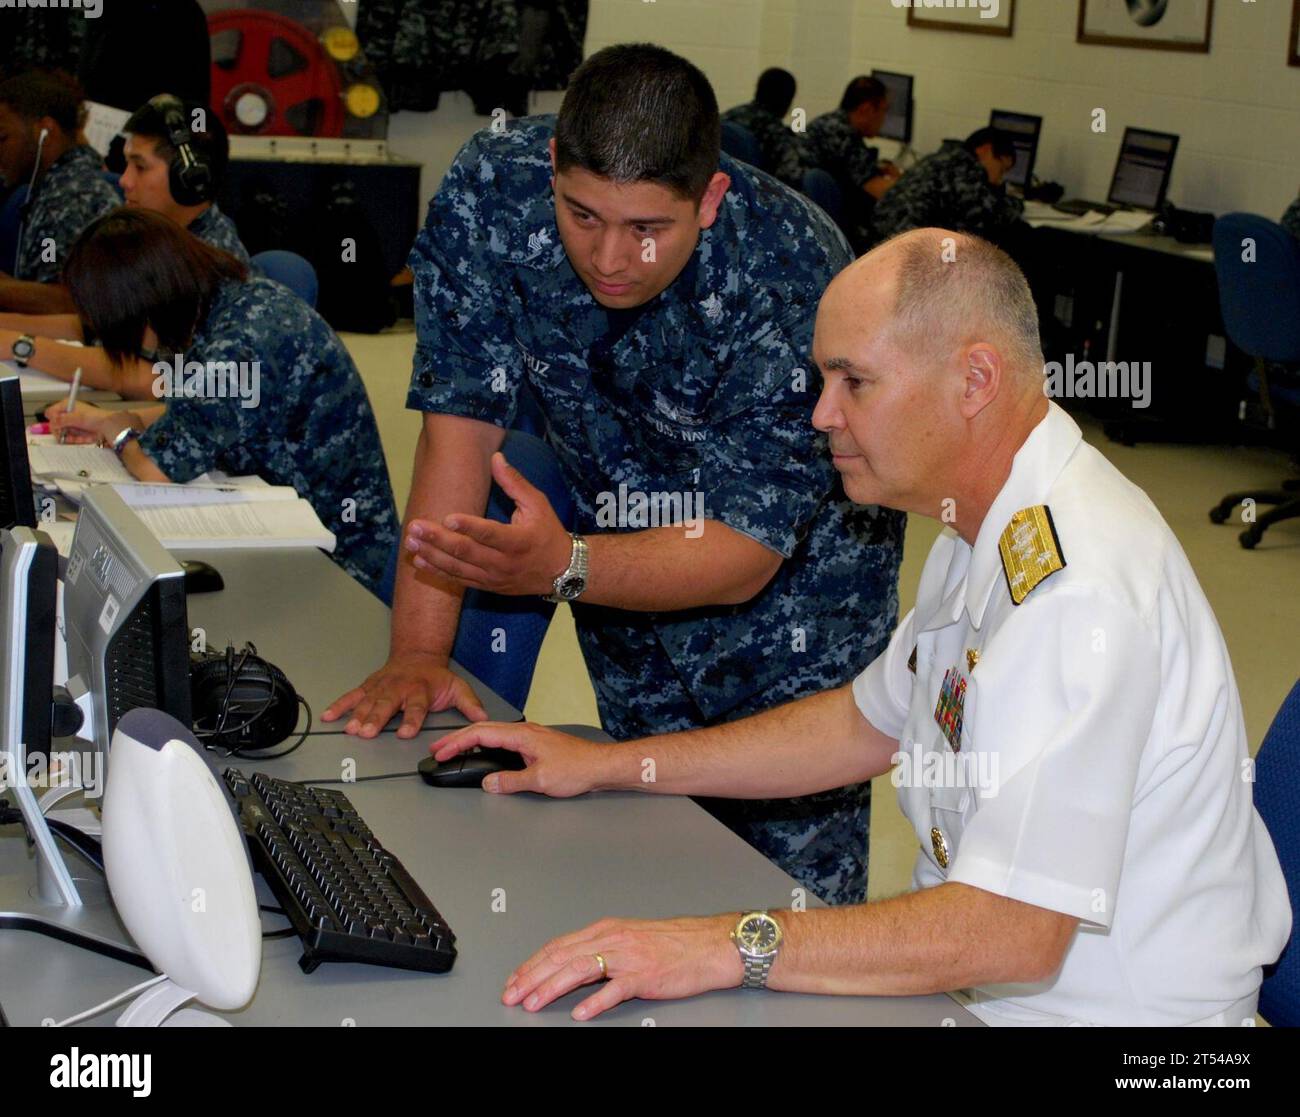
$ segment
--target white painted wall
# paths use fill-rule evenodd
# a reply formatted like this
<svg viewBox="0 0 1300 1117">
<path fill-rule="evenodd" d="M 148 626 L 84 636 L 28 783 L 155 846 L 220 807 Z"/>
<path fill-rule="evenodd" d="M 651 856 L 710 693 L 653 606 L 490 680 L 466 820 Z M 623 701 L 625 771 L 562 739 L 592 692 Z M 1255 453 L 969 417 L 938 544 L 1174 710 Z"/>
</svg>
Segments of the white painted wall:
<svg viewBox="0 0 1300 1117">
<path fill-rule="evenodd" d="M 1291 6 L 1288 0 L 1217 0 L 1210 55 L 1197 55 L 1075 44 L 1077 0 L 1017 0 L 1015 35 L 1007 38 L 907 28 L 904 13 L 887 0 L 591 0 L 587 53 L 616 42 L 653 40 L 697 63 L 711 79 L 723 108 L 749 99 L 757 74 L 768 65 L 784 65 L 801 83 L 795 102 L 812 116 L 834 106 L 848 78 L 876 67 L 916 74 L 915 147 L 923 153 L 986 123 L 993 106 L 1043 114 L 1045 133 L 1037 167 L 1041 176 L 1062 181 L 1071 195 L 1104 198 L 1124 125 L 1131 123 L 1182 135 L 1170 196 L 1181 206 L 1221 212 L 1239 208 L 1278 217 L 1300 187 L 1300 68 L 1285 65 Z M 424 198 L 431 197 L 457 148 L 487 119 L 475 116 L 465 94 L 452 93 L 434 114 L 400 113 L 391 120 L 390 140 L 395 151 L 425 163 Z M 1089 127 L 1093 108 L 1107 109 L 1109 131 L 1097 136 Z M 534 111 L 555 111 L 561 94 L 534 94 Z"/>
</svg>

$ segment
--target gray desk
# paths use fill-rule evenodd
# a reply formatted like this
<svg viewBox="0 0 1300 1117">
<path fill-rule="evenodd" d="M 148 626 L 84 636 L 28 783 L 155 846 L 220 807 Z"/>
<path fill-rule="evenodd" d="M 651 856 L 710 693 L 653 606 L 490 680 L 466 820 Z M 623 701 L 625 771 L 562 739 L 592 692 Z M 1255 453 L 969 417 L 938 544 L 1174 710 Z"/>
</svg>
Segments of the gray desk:
<svg viewBox="0 0 1300 1117">
<path fill-rule="evenodd" d="M 243 1025 L 429 1025 L 569 1025 L 571 1008 L 592 989 L 571 994 L 536 1015 L 500 1004 L 506 975 L 548 940 L 609 914 L 648 918 L 789 905 L 794 882 L 688 799 L 620 793 L 552 801 L 533 796 L 493 797 L 476 790 L 437 790 L 413 777 L 345 785 L 345 792 L 385 844 L 399 856 L 457 933 L 459 957 L 449 975 L 434 976 L 349 964 L 323 964 L 312 976 L 299 971 L 297 938 L 267 941 L 259 987 L 250 1005 L 229 1019 Z M 732 990 L 678 1002 L 627 1001 L 596 1021 L 633 1027 L 650 1018 L 659 1026 L 819 1025 L 966 1026 L 981 1022 L 947 996 L 868 998 L 756 993 Z M 0 998 L 11 1023 L 24 1026 L 67 1017 L 145 979 L 140 970 L 25 932 L 0 931 Z M 332 734 L 315 736 L 290 757 L 266 764 L 243 761 L 239 767 L 296 779 L 337 777 L 345 757 L 356 760 L 358 775 L 412 771 L 436 733 L 409 742 L 386 736 L 370 742 Z M 9 908 L 23 896 L 25 845 L 12 826 L 0 831 L 0 908 Z M 88 921 L 111 929 L 110 914 L 101 906 L 88 914 Z M 505 912 L 492 911 L 495 889 L 504 889 Z M 266 915 L 266 930 L 283 925 L 281 917 Z M 111 1024 L 119 1008 L 94 1021 Z M 271 896 L 257 877 L 264 903 Z"/>
<path fill-rule="evenodd" d="M 388 659 L 390 610 L 323 553 L 314 549 L 260 550 L 176 550 L 177 558 L 204 559 L 217 569 L 226 584 L 222 591 L 188 597 L 189 628 L 204 628 L 208 648 L 222 650 L 229 639 L 238 647 L 251 639 L 260 654 L 282 669 L 313 710 L 315 732 L 342 733 L 346 720 L 325 724 L 319 717 L 332 701 L 361 682 Z M 492 720 L 517 721 L 524 715 L 454 662 L 451 669 L 471 683 Z M 427 715 L 425 728 L 447 728 L 468 724 L 456 709 Z"/>
</svg>

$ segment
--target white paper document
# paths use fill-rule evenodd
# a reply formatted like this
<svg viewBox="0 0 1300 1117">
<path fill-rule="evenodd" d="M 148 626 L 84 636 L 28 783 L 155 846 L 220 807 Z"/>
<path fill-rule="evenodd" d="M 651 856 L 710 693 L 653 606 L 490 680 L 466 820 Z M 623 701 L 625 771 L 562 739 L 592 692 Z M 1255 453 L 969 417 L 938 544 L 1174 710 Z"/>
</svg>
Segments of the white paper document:
<svg viewBox="0 0 1300 1117">
<path fill-rule="evenodd" d="M 336 544 L 335 536 L 324 527 L 309 503 L 301 499 L 191 505 L 158 505 L 135 508 L 136 513 L 166 548 L 196 547 L 241 549 L 265 547 L 316 547 L 332 552 Z"/>
<path fill-rule="evenodd" d="M 30 466 L 34 480 L 70 481 L 80 485 L 91 483 L 133 482 L 132 476 L 112 450 L 88 444 L 58 444 L 52 440 L 38 440 L 34 437 L 27 440 Z"/>
<path fill-rule="evenodd" d="M 290 486 L 271 486 L 256 477 L 257 485 L 249 486 L 239 484 L 245 478 L 237 478 L 224 482 L 192 482 L 187 484 L 161 483 L 119 483 L 114 486 L 129 506 L 136 509 L 166 506 L 188 506 L 264 502 L 291 502 L 298 499 L 296 491 Z"/>
</svg>

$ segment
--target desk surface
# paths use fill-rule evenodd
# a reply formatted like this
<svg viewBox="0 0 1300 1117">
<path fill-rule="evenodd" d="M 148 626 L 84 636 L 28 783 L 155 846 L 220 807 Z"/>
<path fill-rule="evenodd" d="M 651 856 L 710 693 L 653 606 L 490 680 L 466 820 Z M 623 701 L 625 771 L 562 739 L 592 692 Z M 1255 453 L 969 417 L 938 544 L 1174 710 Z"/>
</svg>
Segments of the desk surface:
<svg viewBox="0 0 1300 1117">
<path fill-rule="evenodd" d="M 432 789 L 413 774 L 405 778 L 350 784 L 342 788 L 381 840 L 402 860 L 457 933 L 458 959 L 449 975 L 427 975 L 352 964 L 323 964 L 312 976 L 299 971 L 297 938 L 267 941 L 258 991 L 248 1007 L 228 1017 L 238 1025 L 339 1025 L 349 1018 L 357 1025 L 570 1025 L 570 1010 L 586 992 L 574 992 L 536 1015 L 503 1006 L 499 999 L 507 974 L 549 939 L 608 915 L 648 918 L 789 905 L 795 882 L 688 799 L 620 793 L 553 801 L 530 795 L 494 797 L 477 790 Z M 980 1022 L 948 996 L 876 998 L 751 993 L 737 989 L 676 1002 L 628 1001 L 596 1021 L 615 1025 L 708 1026 L 803 1025 L 978 1026 Z M 143 980 L 142 971 L 27 932 L 0 930 L 0 995 L 11 1024 L 36 1026 L 43 1018 L 63 1019 Z M 412 772 L 436 733 L 408 742 L 389 736 L 368 742 L 333 734 L 315 736 L 289 758 L 262 764 L 244 760 L 239 767 L 294 779 L 338 777 L 345 758 L 355 759 L 358 775 Z M 12 908 L 31 877 L 24 844 L 15 827 L 0 829 L 0 907 Z M 283 925 L 281 917 L 265 915 L 267 931 Z M 108 1024 L 120 1010 L 112 1010 L 94 1022 Z M 494 898 L 504 897 L 505 911 L 494 911 Z M 271 897 L 257 877 L 263 903 Z M 106 923 L 102 907 L 90 918 Z"/>
<path fill-rule="evenodd" d="M 222 650 L 229 639 L 238 647 L 250 639 L 261 655 L 279 667 L 312 708 L 314 732 L 341 733 L 346 721 L 323 723 L 319 715 L 336 698 L 358 685 L 388 659 L 390 609 L 324 554 L 316 549 L 269 549 L 263 550 L 177 549 L 177 558 L 203 559 L 217 569 L 226 585 L 222 591 L 188 596 L 187 604 L 190 628 L 203 627 L 208 648 Z M 454 662 L 451 669 L 471 683 L 492 720 L 517 721 L 524 715 Z M 447 728 L 467 724 L 467 719 L 454 709 L 426 716 L 425 728 Z"/>
</svg>

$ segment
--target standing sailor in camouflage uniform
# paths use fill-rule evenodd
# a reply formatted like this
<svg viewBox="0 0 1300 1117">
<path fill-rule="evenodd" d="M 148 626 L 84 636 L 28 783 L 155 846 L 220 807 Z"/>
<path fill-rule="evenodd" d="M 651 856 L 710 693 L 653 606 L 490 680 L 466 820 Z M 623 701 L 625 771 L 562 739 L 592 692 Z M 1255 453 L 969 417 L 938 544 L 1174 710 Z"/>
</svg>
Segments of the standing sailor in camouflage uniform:
<svg viewBox="0 0 1300 1117">
<path fill-rule="evenodd" d="M 781 68 L 771 68 L 760 74 L 754 98 L 751 102 L 731 108 L 722 115 L 722 121 L 737 125 L 750 133 L 758 143 L 763 159 L 761 168 L 796 190 L 802 190 L 807 161 L 801 137 L 783 123 L 793 101 L 797 85 L 794 76 Z"/>
<path fill-rule="evenodd" d="M 233 221 L 221 211 L 214 199 L 222 187 L 229 158 L 229 140 L 217 115 L 195 104 L 183 103 L 168 95 L 159 95 L 140 108 L 126 121 L 123 131 L 127 138 L 124 150 L 127 165 L 120 178 L 127 206 L 140 206 L 162 213 L 207 243 L 236 257 L 246 266 L 251 262 Z M 198 194 L 187 193 L 182 183 L 182 198 L 175 197 L 175 165 L 179 157 L 168 122 L 169 114 L 177 114 L 170 118 L 182 124 L 193 156 L 207 167 L 208 185 Z M 206 126 L 195 130 L 196 122 Z"/>
<path fill-rule="evenodd" d="M 35 173 L 35 182 L 25 204 L 14 277 L 0 275 L 0 310 L 39 314 L 69 310 L 67 292 L 55 285 L 71 243 L 91 221 L 119 205 L 117 194 L 103 176 L 102 159 L 92 148 L 76 143 L 81 94 L 70 78 L 31 72 L 0 82 L 0 173 L 10 187 L 28 186 Z"/>
<path fill-rule="evenodd" d="M 384 598 L 398 532 L 396 511 L 376 423 L 362 382 L 346 349 L 324 320 L 287 289 L 263 277 L 249 277 L 242 263 L 194 238 L 167 219 L 149 211 L 122 209 L 92 225 L 72 248 L 65 274 L 77 311 L 115 359 L 147 347 L 165 354 L 156 369 L 155 395 L 166 402 L 124 411 L 106 411 L 81 403 L 69 414 L 63 401 L 47 409 L 53 428 L 112 446 L 135 477 L 148 482 L 187 482 L 212 469 L 235 475 L 257 474 L 270 484 L 292 486 L 336 537 L 335 561 L 370 590 Z"/>
<path fill-rule="evenodd" d="M 719 118 L 711 87 L 696 67 L 659 47 L 609 47 L 588 59 L 573 78 L 558 119 L 537 116 L 479 132 L 459 153 L 434 200 L 413 253 L 418 338 L 409 405 L 425 412 L 404 544 L 416 561 L 399 564 L 390 662 L 324 712 L 327 721 L 351 711 L 346 731 L 372 738 L 402 709 L 401 737 L 416 735 L 428 710 L 456 706 L 474 719 L 484 716 L 472 691 L 446 669 L 465 586 L 516 596 L 558 593 L 570 601 L 605 729 L 619 739 L 723 722 L 846 681 L 885 644 L 895 612 L 903 520 L 892 512 L 852 506 L 837 483 L 825 440 L 810 425 L 820 380 L 809 360 L 814 307 L 823 287 L 850 259 L 847 247 L 822 212 L 772 178 L 719 155 Z M 777 803 L 707 803 L 715 814 L 790 873 L 832 902 L 860 900 L 865 892 L 870 784 Z M 543 496 L 496 455 L 527 383 L 546 414 L 547 435 L 577 506 L 577 535 L 571 539 Z M 480 519 L 493 478 L 518 505 L 510 526 Z"/>
<path fill-rule="evenodd" d="M 842 228 L 856 251 L 864 251 L 871 238 L 871 217 L 875 204 L 897 181 L 900 173 L 893 163 L 879 160 L 878 149 L 863 143 L 864 139 L 876 136 L 883 125 L 889 106 L 889 90 L 876 78 L 858 75 L 848 83 L 838 109 L 819 116 L 809 123 L 805 140 L 807 162 L 831 174 L 844 196 L 845 212 Z"/>
<path fill-rule="evenodd" d="M 920 227 L 937 226 L 981 236 L 999 243 L 1018 226 L 1024 211 L 1024 202 L 1006 194 L 1002 179 L 1015 162 L 1015 150 L 1008 136 L 992 128 L 979 129 L 963 141 L 951 139 L 909 171 L 878 205 L 875 216 L 875 233 L 880 240 Z"/>
</svg>

